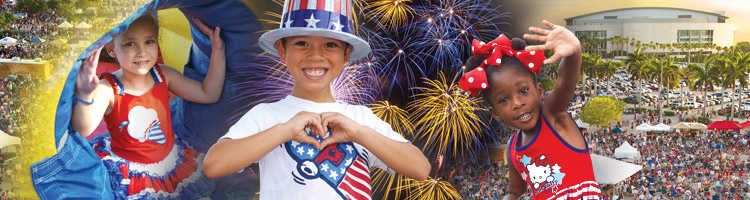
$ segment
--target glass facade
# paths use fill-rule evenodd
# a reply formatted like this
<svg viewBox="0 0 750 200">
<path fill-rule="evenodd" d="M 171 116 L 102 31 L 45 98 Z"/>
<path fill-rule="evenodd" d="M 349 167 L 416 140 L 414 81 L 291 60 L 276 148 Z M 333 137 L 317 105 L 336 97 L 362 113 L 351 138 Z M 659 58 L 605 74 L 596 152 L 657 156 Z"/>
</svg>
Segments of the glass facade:
<svg viewBox="0 0 750 200">
<path fill-rule="evenodd" d="M 713 43 L 713 30 L 678 30 L 678 43 L 709 43 L 709 44 Z"/>
</svg>

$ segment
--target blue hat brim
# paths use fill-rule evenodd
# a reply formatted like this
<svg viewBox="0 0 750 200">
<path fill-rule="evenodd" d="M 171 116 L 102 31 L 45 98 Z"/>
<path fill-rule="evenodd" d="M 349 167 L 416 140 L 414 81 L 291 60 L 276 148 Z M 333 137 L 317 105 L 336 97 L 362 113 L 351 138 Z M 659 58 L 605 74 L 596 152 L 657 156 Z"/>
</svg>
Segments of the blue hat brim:
<svg viewBox="0 0 750 200">
<path fill-rule="evenodd" d="M 350 44 L 353 48 L 350 57 L 348 61 L 355 61 L 368 56 L 371 52 L 371 49 L 368 43 L 359 37 L 352 34 L 330 30 L 315 28 L 308 28 L 294 27 L 292 28 L 280 28 L 265 33 L 260 37 L 259 42 L 261 48 L 270 54 L 278 56 L 278 52 L 274 45 L 276 41 L 282 38 L 298 36 L 318 36 L 336 39 Z"/>
</svg>

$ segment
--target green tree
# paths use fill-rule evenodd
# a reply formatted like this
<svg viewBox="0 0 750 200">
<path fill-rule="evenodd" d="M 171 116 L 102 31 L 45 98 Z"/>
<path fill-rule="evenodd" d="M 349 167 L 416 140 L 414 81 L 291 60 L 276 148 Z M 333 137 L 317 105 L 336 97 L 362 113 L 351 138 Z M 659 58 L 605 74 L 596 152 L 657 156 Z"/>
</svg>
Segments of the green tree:
<svg viewBox="0 0 750 200">
<path fill-rule="evenodd" d="M 597 125 L 603 127 L 607 126 L 609 122 L 619 121 L 624 110 L 626 103 L 621 101 L 619 101 L 610 96 L 599 96 L 601 97 L 596 97 L 591 101 L 587 102 L 585 106 L 582 109 L 582 113 L 580 117 L 582 121 L 591 125 Z"/>
<path fill-rule="evenodd" d="M 716 60 L 716 62 L 719 67 L 720 71 L 722 87 L 725 88 L 730 87 L 732 88 L 732 92 L 736 91 L 737 82 L 740 86 L 744 86 L 748 85 L 746 77 L 748 70 L 748 56 L 740 53 L 729 53 Z M 730 120 L 734 120 L 734 109 L 729 109 L 731 110 L 729 118 Z M 734 98 L 731 98 L 730 104 L 733 105 L 734 103 Z"/>
<path fill-rule="evenodd" d="M 5 28 L 16 21 L 16 17 L 14 15 L 7 12 L 3 12 L 5 13 L 0 14 L 0 28 Z"/>
<path fill-rule="evenodd" d="M 628 71 L 631 75 L 631 79 L 637 81 L 639 90 L 637 92 L 637 97 L 639 101 L 642 99 L 642 81 L 650 76 L 648 76 L 649 63 L 644 53 L 640 52 L 640 41 L 636 41 L 638 46 L 636 51 L 628 54 L 628 58 L 625 62 L 628 67 Z M 640 108 L 642 104 L 638 104 L 639 108 Z"/>
<path fill-rule="evenodd" d="M 45 11 L 49 8 L 47 8 L 47 3 L 43 0 L 18 0 L 16 4 L 16 9 L 25 12 L 32 14 L 40 13 Z"/>
<path fill-rule="evenodd" d="M 653 78 L 657 78 L 659 81 L 659 92 L 657 96 L 662 96 L 661 92 L 666 90 L 664 89 L 666 85 L 667 90 L 671 89 L 671 82 L 675 80 L 675 76 L 679 73 L 679 66 L 674 64 L 674 58 L 670 57 L 665 57 L 667 58 L 655 59 L 651 60 L 651 67 L 649 71 Z M 655 109 L 660 109 L 660 105 L 658 102 Z"/>
<path fill-rule="evenodd" d="M 102 0 L 77 0 L 75 3 L 75 8 L 84 9 L 91 7 L 96 7 L 102 3 Z"/>
<path fill-rule="evenodd" d="M 55 10 L 55 12 L 59 15 L 63 17 L 68 17 L 73 15 L 74 13 L 74 9 L 72 0 L 50 0 L 46 2 L 49 8 L 50 9 Z"/>
<path fill-rule="evenodd" d="M 591 53 L 584 53 L 582 56 L 582 63 L 580 72 L 582 75 L 582 79 L 584 87 L 586 87 L 586 78 L 589 77 L 595 77 L 596 73 L 596 69 L 599 64 L 600 66 L 601 60 L 601 54 Z M 592 87 L 589 87 L 589 91 L 592 95 L 592 97 L 597 96 L 590 91 L 594 89 L 592 82 Z M 591 81 L 594 82 L 598 82 L 596 81 Z"/>
<path fill-rule="evenodd" d="M 750 42 L 746 41 L 744 41 L 736 44 L 736 49 L 739 51 L 746 52 L 750 52 Z"/>
</svg>

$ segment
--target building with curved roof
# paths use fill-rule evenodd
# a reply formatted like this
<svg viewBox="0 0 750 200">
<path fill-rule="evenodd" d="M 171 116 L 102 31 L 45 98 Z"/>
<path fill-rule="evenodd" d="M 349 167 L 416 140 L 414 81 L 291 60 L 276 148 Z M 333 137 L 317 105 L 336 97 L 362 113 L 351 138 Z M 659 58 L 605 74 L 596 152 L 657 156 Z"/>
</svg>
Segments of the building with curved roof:
<svg viewBox="0 0 750 200">
<path fill-rule="evenodd" d="M 702 43 L 714 44 L 721 47 L 734 46 L 734 36 L 736 29 L 736 25 L 724 23 L 728 18 L 723 11 L 709 12 L 689 9 L 665 7 L 634 7 L 609 10 L 597 12 L 566 18 L 566 27 L 578 36 L 585 35 L 602 39 L 615 37 L 634 38 L 644 43 L 652 42 L 665 44 L 682 43 Z M 609 52 L 619 49 L 610 44 L 602 46 Z M 635 51 L 635 48 L 623 48 L 629 52 Z"/>
</svg>

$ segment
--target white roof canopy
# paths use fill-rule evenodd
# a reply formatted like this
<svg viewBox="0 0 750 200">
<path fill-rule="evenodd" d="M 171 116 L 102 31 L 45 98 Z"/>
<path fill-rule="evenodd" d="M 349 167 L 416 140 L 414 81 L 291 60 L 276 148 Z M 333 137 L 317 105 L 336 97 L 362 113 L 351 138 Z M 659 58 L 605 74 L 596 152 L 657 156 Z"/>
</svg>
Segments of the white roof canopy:
<svg viewBox="0 0 750 200">
<path fill-rule="evenodd" d="M 640 170 L 642 166 L 629 163 L 610 158 L 595 154 L 590 154 L 594 170 L 594 174 L 598 184 L 614 184 L 618 183 L 631 176 Z"/>
<path fill-rule="evenodd" d="M 616 148 L 614 153 L 614 157 L 617 158 L 633 159 L 638 160 L 640 159 L 640 154 L 636 148 L 635 148 L 626 141 L 622 144 L 622 145 Z"/>
</svg>

